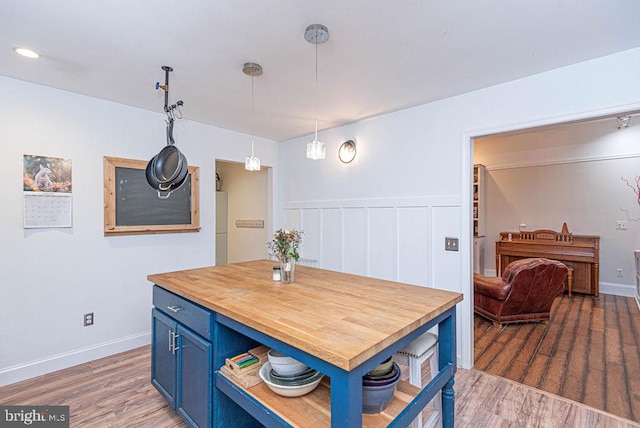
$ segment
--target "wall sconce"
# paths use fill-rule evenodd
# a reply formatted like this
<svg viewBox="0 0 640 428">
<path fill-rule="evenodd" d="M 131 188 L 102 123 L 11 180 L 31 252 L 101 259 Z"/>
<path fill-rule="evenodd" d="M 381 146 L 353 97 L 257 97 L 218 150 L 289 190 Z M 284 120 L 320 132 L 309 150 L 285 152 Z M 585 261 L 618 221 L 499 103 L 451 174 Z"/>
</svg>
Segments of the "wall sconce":
<svg viewBox="0 0 640 428">
<path fill-rule="evenodd" d="M 341 162 L 345 163 L 349 163 L 355 158 L 356 154 L 356 143 L 352 140 L 347 140 L 340 146 L 338 155 Z"/>
<path fill-rule="evenodd" d="M 631 117 L 628 115 L 624 115 L 622 116 L 617 116 L 616 120 L 618 129 L 627 128 L 628 128 L 630 120 Z"/>
</svg>

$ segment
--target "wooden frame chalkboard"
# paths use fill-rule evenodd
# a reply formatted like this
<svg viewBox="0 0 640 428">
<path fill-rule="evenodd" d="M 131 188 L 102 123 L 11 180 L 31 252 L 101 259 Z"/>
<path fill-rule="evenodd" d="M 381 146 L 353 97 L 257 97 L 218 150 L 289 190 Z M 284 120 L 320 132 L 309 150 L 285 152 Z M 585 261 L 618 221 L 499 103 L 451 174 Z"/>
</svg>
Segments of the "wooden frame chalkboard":
<svg viewBox="0 0 640 428">
<path fill-rule="evenodd" d="M 104 235 L 120 235 L 195 232 L 200 231 L 199 214 L 199 167 L 188 166 L 188 177 L 184 184 L 166 199 L 159 199 L 157 193 L 147 182 L 145 172 L 148 161 L 109 157 L 105 156 L 103 161 L 104 173 Z"/>
</svg>

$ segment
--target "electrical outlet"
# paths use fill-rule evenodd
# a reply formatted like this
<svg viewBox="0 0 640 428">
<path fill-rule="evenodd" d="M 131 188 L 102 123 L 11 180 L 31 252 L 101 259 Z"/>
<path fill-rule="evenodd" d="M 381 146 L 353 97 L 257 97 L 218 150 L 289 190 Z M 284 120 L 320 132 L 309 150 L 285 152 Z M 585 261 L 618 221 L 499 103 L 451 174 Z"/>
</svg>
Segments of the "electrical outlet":
<svg viewBox="0 0 640 428">
<path fill-rule="evenodd" d="M 84 314 L 84 326 L 90 326 L 94 324 L 94 314 L 93 312 L 91 313 Z"/>
<path fill-rule="evenodd" d="M 616 230 L 627 230 L 627 221 L 617 221 L 616 224 Z"/>
<path fill-rule="evenodd" d="M 619 269 L 616 269 L 616 276 L 622 278 L 623 276 L 623 270 L 621 268 L 617 268 Z"/>
<path fill-rule="evenodd" d="M 458 238 L 449 237 L 445 237 L 445 250 L 448 251 L 458 251 L 459 242 Z"/>
</svg>

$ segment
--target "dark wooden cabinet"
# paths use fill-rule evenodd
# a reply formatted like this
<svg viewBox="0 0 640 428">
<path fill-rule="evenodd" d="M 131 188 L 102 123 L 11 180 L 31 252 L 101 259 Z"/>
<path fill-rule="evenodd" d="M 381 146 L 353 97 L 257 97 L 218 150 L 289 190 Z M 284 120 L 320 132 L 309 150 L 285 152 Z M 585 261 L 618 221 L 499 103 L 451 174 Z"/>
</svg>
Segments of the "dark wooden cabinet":
<svg viewBox="0 0 640 428">
<path fill-rule="evenodd" d="M 504 268 L 510 263 L 516 260 L 533 257 L 541 257 L 561 261 L 570 269 L 570 291 L 599 296 L 599 236 L 581 235 L 576 235 L 566 232 L 557 232 L 550 230 L 539 230 L 531 232 L 501 232 L 500 237 L 496 244 L 496 275 L 501 276 Z"/>
</svg>

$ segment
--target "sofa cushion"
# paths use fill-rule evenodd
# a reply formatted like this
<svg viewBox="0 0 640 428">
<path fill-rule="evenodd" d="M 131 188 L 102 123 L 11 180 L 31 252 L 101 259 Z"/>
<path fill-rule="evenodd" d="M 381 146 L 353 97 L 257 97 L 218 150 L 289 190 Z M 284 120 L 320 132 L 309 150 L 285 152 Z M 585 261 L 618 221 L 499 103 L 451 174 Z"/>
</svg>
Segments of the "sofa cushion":
<svg viewBox="0 0 640 428">
<path fill-rule="evenodd" d="M 498 277 L 490 277 L 474 274 L 474 292 L 502 301 L 506 299 L 512 286 Z"/>
</svg>

